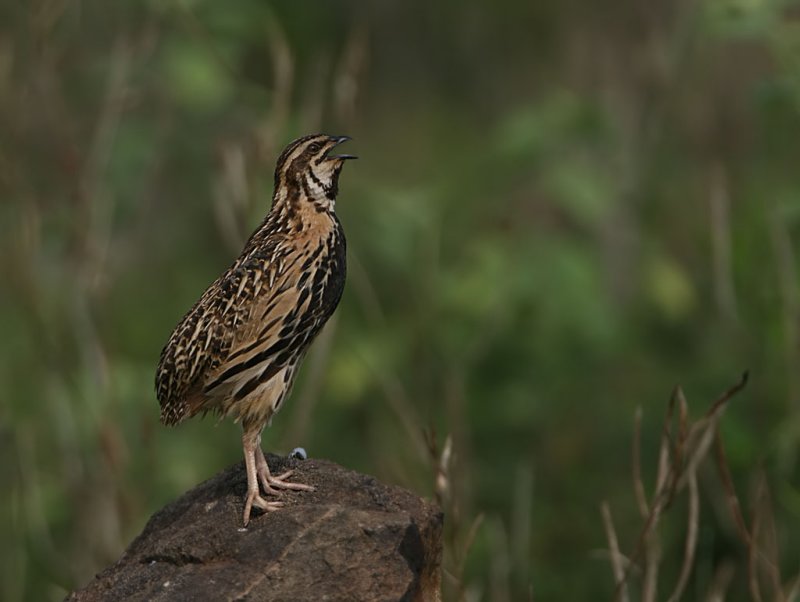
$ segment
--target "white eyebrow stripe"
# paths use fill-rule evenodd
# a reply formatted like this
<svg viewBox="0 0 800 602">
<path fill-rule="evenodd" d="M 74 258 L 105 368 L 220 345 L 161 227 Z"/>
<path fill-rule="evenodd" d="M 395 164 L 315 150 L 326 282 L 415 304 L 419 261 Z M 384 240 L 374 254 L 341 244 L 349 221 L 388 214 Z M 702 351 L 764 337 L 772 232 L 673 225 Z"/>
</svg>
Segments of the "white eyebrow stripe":
<svg viewBox="0 0 800 602">
<path fill-rule="evenodd" d="M 310 144 L 317 142 L 324 146 L 325 140 L 325 136 L 316 136 L 318 137 L 311 138 L 307 140 L 292 151 L 285 159 L 284 166 L 289 166 L 307 149 Z"/>
</svg>

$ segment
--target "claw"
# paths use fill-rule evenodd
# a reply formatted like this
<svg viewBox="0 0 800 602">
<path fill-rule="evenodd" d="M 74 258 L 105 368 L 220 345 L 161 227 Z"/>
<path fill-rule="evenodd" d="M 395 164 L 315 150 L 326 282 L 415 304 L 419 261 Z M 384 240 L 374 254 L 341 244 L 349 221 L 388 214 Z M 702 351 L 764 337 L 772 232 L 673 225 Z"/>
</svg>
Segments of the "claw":
<svg viewBox="0 0 800 602">
<path fill-rule="evenodd" d="M 259 476 L 265 491 L 276 492 L 273 488 L 303 491 L 314 491 L 314 487 L 306 484 L 286 482 L 285 479 L 289 477 L 294 472 L 290 470 L 278 476 L 274 477 L 268 474 L 266 475 L 259 473 Z"/>
<path fill-rule="evenodd" d="M 250 518 L 252 507 L 256 507 L 266 512 L 271 512 L 282 508 L 284 504 L 280 501 L 272 502 L 268 502 L 261 497 L 256 489 L 256 491 L 250 491 L 246 499 L 243 515 L 243 520 L 244 526 L 248 525 Z"/>
</svg>

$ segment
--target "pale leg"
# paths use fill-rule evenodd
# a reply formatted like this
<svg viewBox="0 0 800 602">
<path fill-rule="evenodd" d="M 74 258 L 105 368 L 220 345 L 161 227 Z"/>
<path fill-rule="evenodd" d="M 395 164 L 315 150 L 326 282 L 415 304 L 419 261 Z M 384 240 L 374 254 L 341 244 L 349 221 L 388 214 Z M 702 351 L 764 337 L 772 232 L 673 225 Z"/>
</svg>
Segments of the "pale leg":
<svg viewBox="0 0 800 602">
<path fill-rule="evenodd" d="M 251 432 L 244 431 L 242 438 L 246 469 L 247 475 L 248 487 L 243 516 L 243 522 L 245 527 L 249 523 L 252 506 L 254 506 L 268 512 L 276 510 L 283 506 L 282 502 L 268 502 L 262 498 L 259 491 L 257 473 L 257 457 L 265 464 L 263 453 L 260 448 L 260 434 Z"/>
</svg>

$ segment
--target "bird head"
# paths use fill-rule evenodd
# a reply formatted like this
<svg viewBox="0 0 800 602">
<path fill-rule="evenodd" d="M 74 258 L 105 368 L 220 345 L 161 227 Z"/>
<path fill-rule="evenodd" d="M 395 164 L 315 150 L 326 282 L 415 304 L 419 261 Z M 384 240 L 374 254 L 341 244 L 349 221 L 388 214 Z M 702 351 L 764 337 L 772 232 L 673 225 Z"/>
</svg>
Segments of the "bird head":
<svg viewBox="0 0 800 602">
<path fill-rule="evenodd" d="M 283 188 L 295 189 L 310 200 L 332 206 L 338 191 L 338 180 L 343 164 L 349 159 L 356 159 L 353 155 L 332 153 L 337 146 L 349 140 L 349 136 L 332 136 L 321 134 L 314 134 L 294 141 L 282 152 L 277 162 L 275 174 L 276 195 Z"/>
</svg>

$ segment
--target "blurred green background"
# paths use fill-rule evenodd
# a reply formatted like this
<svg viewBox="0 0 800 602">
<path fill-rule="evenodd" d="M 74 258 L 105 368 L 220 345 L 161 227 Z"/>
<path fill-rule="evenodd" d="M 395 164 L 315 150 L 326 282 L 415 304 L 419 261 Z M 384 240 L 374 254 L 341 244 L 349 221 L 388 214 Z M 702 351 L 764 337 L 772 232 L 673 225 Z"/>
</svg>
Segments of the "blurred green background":
<svg viewBox="0 0 800 602">
<path fill-rule="evenodd" d="M 436 494 L 436 459 L 450 436 L 453 454 L 437 490 L 447 513 L 445 600 L 610 600 L 614 589 L 599 506 L 609 500 L 623 550 L 632 553 L 641 524 L 633 494 L 630 453 L 635 409 L 641 405 L 644 484 L 652 486 L 663 417 L 672 386 L 682 384 L 695 418 L 747 368 L 752 379 L 725 415 L 721 430 L 746 516 L 754 479 L 766 474 L 774 512 L 776 561 L 789 585 L 800 559 L 800 267 L 800 4 L 777 0 L 623 0 L 613 3 L 500 0 L 339 2 L 35 0 L 0 4 L 0 454 L 0 599 L 58 600 L 117 557 L 153 511 L 242 456 L 238 425 L 195 419 L 175 430 L 160 427 L 152 380 L 159 353 L 174 325 L 209 283 L 226 267 L 269 206 L 275 157 L 289 140 L 314 131 L 352 135 L 347 151 L 362 157 L 343 171 L 338 208 L 349 242 L 349 281 L 337 316 L 314 346 L 292 397 L 263 438 L 265 450 L 287 454 L 294 446 L 431 497 Z M 702 505 L 697 560 L 685 599 L 704 599 L 720 566 L 735 565 L 729 599 L 747 599 L 746 550 L 732 528 L 714 470 L 701 471 Z M 662 596 L 665 600 L 682 560 L 684 503 L 678 501 L 663 534 Z"/>
</svg>

